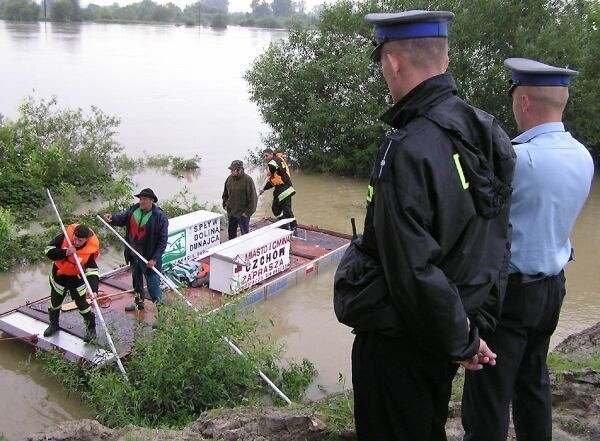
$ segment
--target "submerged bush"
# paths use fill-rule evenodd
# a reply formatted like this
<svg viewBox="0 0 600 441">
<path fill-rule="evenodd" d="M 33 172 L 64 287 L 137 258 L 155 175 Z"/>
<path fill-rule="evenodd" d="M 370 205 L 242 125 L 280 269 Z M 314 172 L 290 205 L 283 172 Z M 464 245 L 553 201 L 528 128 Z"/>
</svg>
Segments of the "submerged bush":
<svg viewBox="0 0 600 441">
<path fill-rule="evenodd" d="M 269 342 L 258 336 L 258 323 L 250 319 L 244 311 L 224 310 L 208 315 L 206 319 L 199 319 L 199 314 L 183 304 L 161 309 L 157 329 L 151 333 L 145 328 L 139 328 L 132 353 L 124 360 L 129 382 L 116 370 L 108 369 L 92 371 L 70 366 L 56 367 L 72 364 L 58 356 L 42 355 L 46 372 L 57 375 L 59 381 L 66 381 L 69 388 L 80 392 L 95 410 L 99 421 L 111 427 L 133 424 L 148 427 L 181 427 L 196 419 L 201 412 L 209 409 L 254 404 L 262 400 L 270 391 L 257 372 L 260 368 L 291 400 L 298 400 L 317 372 L 308 360 L 289 362 L 287 367 L 281 367 L 282 347 Z M 245 358 L 238 355 L 224 342 L 224 336 L 233 341 L 245 354 Z"/>
<path fill-rule="evenodd" d="M 2 164 L 0 175 L 0 205 L 14 209 L 16 213 L 33 209 L 46 203 L 44 188 L 58 191 L 61 185 L 69 184 L 75 187 L 80 196 L 94 194 L 97 188 L 103 184 L 111 181 L 115 168 L 117 155 L 122 149 L 114 138 L 116 128 L 120 121 L 116 118 L 105 115 L 100 109 L 92 106 L 90 112 L 86 114 L 81 109 L 73 110 L 58 109 L 56 98 L 36 101 L 31 96 L 20 106 L 18 119 L 14 122 L 0 119 L 0 160 Z"/>
<path fill-rule="evenodd" d="M 177 174 L 181 172 L 189 171 L 198 169 L 201 158 L 199 155 L 194 155 L 192 158 L 186 159 L 182 157 L 171 155 L 159 154 L 150 156 L 146 154 L 145 159 L 143 162 L 146 166 L 156 168 L 170 168 L 170 172 L 173 174 Z"/>
<path fill-rule="evenodd" d="M 183 215 L 200 209 L 218 212 L 222 212 L 219 206 L 215 206 L 208 208 L 206 203 L 199 203 L 196 196 L 192 195 L 189 188 L 185 187 L 171 199 L 162 201 L 159 205 L 167 215 L 170 218 Z"/>
</svg>

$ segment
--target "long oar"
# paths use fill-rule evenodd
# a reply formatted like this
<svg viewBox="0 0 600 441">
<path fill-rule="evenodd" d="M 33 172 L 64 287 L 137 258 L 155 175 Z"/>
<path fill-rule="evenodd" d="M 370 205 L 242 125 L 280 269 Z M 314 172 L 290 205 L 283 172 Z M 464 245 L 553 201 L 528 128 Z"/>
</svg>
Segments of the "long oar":
<svg viewBox="0 0 600 441">
<path fill-rule="evenodd" d="M 75 261 L 80 274 L 92 299 L 93 305 L 104 330 L 108 344 L 116 360 L 118 366 L 125 380 L 128 381 L 128 378 L 108 330 L 97 301 L 96 296 L 91 287 L 79 260 L 76 255 L 73 261 Z M 62 231 L 69 246 L 73 246 L 64 226 L 60 215 L 49 190 L 47 189 L 47 194 L 59 222 Z"/>
<path fill-rule="evenodd" d="M 179 291 L 173 282 L 154 267 L 152 267 L 155 273 L 174 291 L 184 300 L 186 304 L 197 312 L 200 318 L 204 320 L 205 319 L 200 311 Z M 141 255 L 111 226 L 100 216 L 97 214 L 97 218 L 127 247 L 143 262 L 147 264 L 149 262 Z M 291 400 L 259 369 L 257 370 L 260 376 L 272 390 L 276 392 L 287 404 L 292 404 Z M 246 358 L 245 354 L 229 339 L 226 337 L 221 335 L 221 339 L 228 344 L 230 348 L 240 356 Z"/>
</svg>

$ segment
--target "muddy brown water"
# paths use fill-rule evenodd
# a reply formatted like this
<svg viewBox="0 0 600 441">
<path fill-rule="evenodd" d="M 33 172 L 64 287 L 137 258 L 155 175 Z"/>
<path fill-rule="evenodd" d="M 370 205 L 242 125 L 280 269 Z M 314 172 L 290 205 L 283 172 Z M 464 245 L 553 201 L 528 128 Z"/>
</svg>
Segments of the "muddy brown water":
<svg viewBox="0 0 600 441">
<path fill-rule="evenodd" d="M 267 327 L 272 338 L 286 344 L 286 357 L 299 360 L 305 357 L 312 361 L 320 373 L 307 392 L 307 398 L 319 398 L 326 392 L 334 392 L 351 386 L 350 363 L 350 352 L 352 337 L 350 330 L 336 322 L 331 301 L 334 268 L 329 268 L 305 282 L 251 308 L 255 317 L 264 322 L 273 321 L 274 327 Z M 33 357 L 33 352 L 29 346 L 13 342 L 0 343 L 0 431 L 11 440 L 61 421 L 93 416 L 92 412 L 75 396 L 67 394 L 56 381 L 45 377 Z M 553 345 L 565 337 L 597 322 L 600 317 L 600 273 L 597 269 L 600 251 L 600 234 L 596 225 L 600 214 L 600 180 L 596 179 L 592 193 L 577 224 L 572 238 L 576 251 L 576 261 L 570 263 L 567 269 L 567 294 L 558 328 L 552 340 Z M 307 174 L 296 172 L 293 181 L 299 193 L 294 198 L 294 209 L 301 222 L 339 231 L 350 232 L 349 216 L 357 217 L 358 229 L 362 228 L 366 181 Z M 47 272 L 50 265 L 43 264 L 0 275 L 0 309 L 5 310 L 23 303 L 29 299 L 44 297 L 47 292 Z M 121 251 L 112 251 L 102 257 L 102 272 L 121 263 Z M 268 214 L 271 199 L 263 196 L 259 201 L 257 217 Z M 162 186 L 162 191 L 168 193 L 169 188 Z M 172 187 L 170 191 L 175 194 L 178 188 Z"/>
</svg>

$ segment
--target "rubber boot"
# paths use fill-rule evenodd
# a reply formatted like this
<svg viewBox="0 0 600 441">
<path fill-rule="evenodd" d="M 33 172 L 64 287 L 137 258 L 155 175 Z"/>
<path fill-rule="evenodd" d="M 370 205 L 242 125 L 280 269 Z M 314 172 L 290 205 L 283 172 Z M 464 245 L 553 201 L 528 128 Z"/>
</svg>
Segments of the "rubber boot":
<svg viewBox="0 0 600 441">
<path fill-rule="evenodd" d="M 48 308 L 50 309 L 48 310 L 49 316 L 50 325 L 43 333 L 44 337 L 48 337 L 56 333 L 59 329 L 59 321 L 60 309 L 56 309 L 56 310 Z"/>
<path fill-rule="evenodd" d="M 96 328 L 95 317 L 94 312 L 90 311 L 83 315 L 84 321 L 86 325 L 86 332 L 83 338 L 84 342 L 88 343 L 96 338 Z"/>
<path fill-rule="evenodd" d="M 134 304 L 125 307 L 125 311 L 130 312 L 134 311 L 143 310 L 144 308 L 144 301 L 142 295 L 136 292 L 135 297 Z"/>
</svg>

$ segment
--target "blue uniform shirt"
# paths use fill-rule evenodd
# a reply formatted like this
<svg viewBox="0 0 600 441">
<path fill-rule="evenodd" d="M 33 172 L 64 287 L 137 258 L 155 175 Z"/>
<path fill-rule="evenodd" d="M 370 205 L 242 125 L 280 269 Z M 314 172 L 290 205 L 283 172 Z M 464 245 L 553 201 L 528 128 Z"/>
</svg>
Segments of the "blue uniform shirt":
<svg viewBox="0 0 600 441">
<path fill-rule="evenodd" d="M 582 208 L 589 193 L 594 171 L 593 161 L 587 149 L 567 132 L 561 122 L 540 124 L 513 139 L 517 160 L 513 183 L 513 192 L 510 219 L 513 229 L 509 272 L 530 275 L 540 274 L 549 275 L 558 274 L 568 262 L 571 251 L 569 236 L 579 213 Z"/>
</svg>

